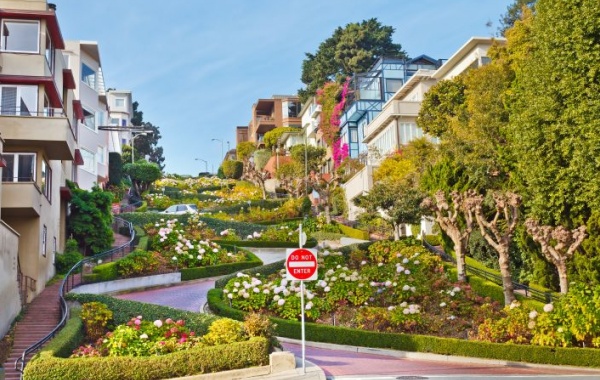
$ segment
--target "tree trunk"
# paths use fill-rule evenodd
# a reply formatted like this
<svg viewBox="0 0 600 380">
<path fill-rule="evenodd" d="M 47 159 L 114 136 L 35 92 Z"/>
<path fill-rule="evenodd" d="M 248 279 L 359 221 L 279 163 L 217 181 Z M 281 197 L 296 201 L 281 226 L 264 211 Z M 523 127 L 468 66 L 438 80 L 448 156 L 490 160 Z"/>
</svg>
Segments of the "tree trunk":
<svg viewBox="0 0 600 380">
<path fill-rule="evenodd" d="M 555 262 L 559 276 L 560 286 L 560 290 L 561 294 L 565 294 L 569 291 L 568 290 L 567 267 L 565 261 Z"/>
<path fill-rule="evenodd" d="M 455 241 L 454 237 L 450 237 L 453 240 L 456 257 L 457 272 L 457 277 L 459 282 L 466 282 L 466 264 L 465 260 L 466 252 L 466 247 L 463 243 L 463 238 L 462 240 L 459 236 Z"/>
<path fill-rule="evenodd" d="M 503 286 L 504 297 L 505 301 L 505 305 L 509 305 L 516 300 L 512 280 L 510 268 L 508 246 L 503 246 L 498 250 L 499 258 L 499 263 Z"/>
</svg>

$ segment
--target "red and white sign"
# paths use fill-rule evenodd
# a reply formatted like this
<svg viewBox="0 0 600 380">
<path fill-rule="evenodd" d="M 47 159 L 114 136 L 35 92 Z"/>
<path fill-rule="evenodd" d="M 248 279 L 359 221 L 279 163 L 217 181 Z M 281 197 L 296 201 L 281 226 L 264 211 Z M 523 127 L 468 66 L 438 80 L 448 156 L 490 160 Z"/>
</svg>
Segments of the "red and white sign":
<svg viewBox="0 0 600 380">
<path fill-rule="evenodd" d="M 317 254 L 315 249 L 309 249 L 299 248 L 297 249 L 288 249 L 286 253 L 286 262 L 287 278 L 291 280 L 312 281 L 317 279 Z"/>
</svg>

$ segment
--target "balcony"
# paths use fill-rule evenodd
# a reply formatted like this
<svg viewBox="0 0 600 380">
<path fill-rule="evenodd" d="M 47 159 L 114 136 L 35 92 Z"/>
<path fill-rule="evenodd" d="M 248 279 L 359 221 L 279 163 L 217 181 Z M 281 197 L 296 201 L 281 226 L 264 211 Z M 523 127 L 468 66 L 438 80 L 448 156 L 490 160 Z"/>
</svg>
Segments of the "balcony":
<svg viewBox="0 0 600 380">
<path fill-rule="evenodd" d="M 364 143 L 366 143 L 372 140 L 379 131 L 380 131 L 396 118 L 403 117 L 417 117 L 421 106 L 421 102 L 399 101 L 395 100 L 385 106 L 382 111 L 370 122 L 365 131 Z"/>
<path fill-rule="evenodd" d="M 316 118 L 322 111 L 322 105 L 318 104 L 311 104 L 310 109 L 310 114 L 311 118 Z"/>
<path fill-rule="evenodd" d="M 22 147 L 28 149 L 35 147 L 39 148 L 45 151 L 48 159 L 53 160 L 73 160 L 75 147 L 76 147 L 75 138 L 68 119 L 62 113 L 62 109 L 57 112 L 53 109 L 47 109 L 39 116 L 21 116 L 6 114 L 4 113 L 0 115 L 0 134 L 5 141 L 5 148 Z"/>
<path fill-rule="evenodd" d="M 21 217 L 25 216 L 30 217 L 34 216 L 39 216 L 41 211 L 42 195 L 40 190 L 34 182 L 3 182 L 2 185 L 1 202 L 2 210 L 1 212 L 2 216 L 16 216 Z"/>
<path fill-rule="evenodd" d="M 275 118 L 271 116 L 261 115 L 257 115 L 254 119 L 253 132 L 257 134 L 263 134 L 275 128 L 276 126 Z"/>
</svg>

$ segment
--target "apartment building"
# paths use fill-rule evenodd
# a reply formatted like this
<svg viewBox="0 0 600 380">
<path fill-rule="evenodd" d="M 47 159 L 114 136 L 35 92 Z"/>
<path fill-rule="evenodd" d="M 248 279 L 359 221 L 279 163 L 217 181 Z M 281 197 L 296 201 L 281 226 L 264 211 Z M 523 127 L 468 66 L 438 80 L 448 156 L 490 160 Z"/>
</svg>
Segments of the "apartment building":
<svg viewBox="0 0 600 380">
<path fill-rule="evenodd" d="M 98 128 L 107 125 L 108 117 L 108 105 L 104 82 L 98 43 L 94 41 L 66 41 L 63 53 L 68 67 L 72 72 L 76 81 L 75 96 L 80 102 L 83 114 L 82 120 L 77 124 L 78 138 L 78 147 L 83 158 L 83 165 L 78 166 L 73 176 L 80 188 L 89 190 L 95 185 L 103 186 L 108 180 L 108 157 L 109 133 Z"/>
<path fill-rule="evenodd" d="M 252 107 L 252 118 L 248 127 L 248 141 L 254 142 L 259 147 L 264 146 L 263 140 L 264 134 L 278 127 L 301 127 L 301 119 L 299 115 L 301 108 L 301 104 L 297 96 L 287 95 L 274 95 L 269 99 L 259 99 Z"/>
<path fill-rule="evenodd" d="M 76 159 L 77 119 L 82 117 L 80 106 L 74 95 L 75 77 L 65 62 L 62 54 L 65 44 L 59 26 L 54 6 L 43 0 L 16 1 L 0 0 L 0 19 L 2 35 L 0 42 L 0 131 L 2 155 L 0 161 L 2 180 L 0 187 L 0 259 L 2 266 L 0 273 L 0 335 L 5 331 L 24 303 L 29 301 L 44 289 L 46 282 L 55 275 L 54 260 L 56 252 L 64 249 L 67 208 L 70 194 L 65 181 L 72 178 L 72 163 Z"/>
<path fill-rule="evenodd" d="M 434 69 L 424 66 L 411 73 L 401 87 L 387 98 L 380 112 L 372 114 L 368 123 L 363 122 L 359 132 L 361 143 L 367 152 L 364 168 L 344 184 L 350 219 L 354 220 L 361 210 L 352 204 L 352 199 L 370 190 L 372 186 L 372 173 L 382 159 L 398 150 L 402 146 L 413 140 L 424 136 L 423 131 L 417 126 L 416 121 L 424 95 L 429 89 L 439 81 L 452 78 L 471 68 L 475 68 L 490 62 L 486 52 L 496 40 L 500 42 L 504 40 L 484 37 L 473 37 L 438 68 Z"/>
<path fill-rule="evenodd" d="M 132 92 L 127 90 L 111 90 L 113 89 L 107 91 L 107 99 L 109 114 L 108 126 L 112 127 L 127 128 L 131 126 L 131 120 L 133 116 L 133 107 Z M 108 136 L 108 151 L 122 154 L 122 145 L 129 145 L 133 136 L 131 131 L 114 129 L 110 127 L 107 132 Z"/>
</svg>

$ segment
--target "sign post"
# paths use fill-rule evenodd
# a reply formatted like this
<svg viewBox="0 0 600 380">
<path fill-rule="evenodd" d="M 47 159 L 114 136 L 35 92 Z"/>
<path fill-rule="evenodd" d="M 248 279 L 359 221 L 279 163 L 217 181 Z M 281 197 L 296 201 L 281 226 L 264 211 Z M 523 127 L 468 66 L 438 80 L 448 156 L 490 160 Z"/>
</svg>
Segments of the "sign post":
<svg viewBox="0 0 600 380">
<path fill-rule="evenodd" d="M 317 279 L 317 267 L 317 254 L 315 249 L 307 249 L 301 248 L 306 241 L 306 234 L 303 234 L 302 230 L 302 226 L 300 223 L 299 238 L 299 249 L 288 249 L 286 253 L 286 266 L 287 280 L 300 280 L 301 306 L 301 334 L 302 356 L 302 363 L 303 373 L 305 373 L 305 346 L 304 297 L 304 281 L 313 281 Z"/>
</svg>

